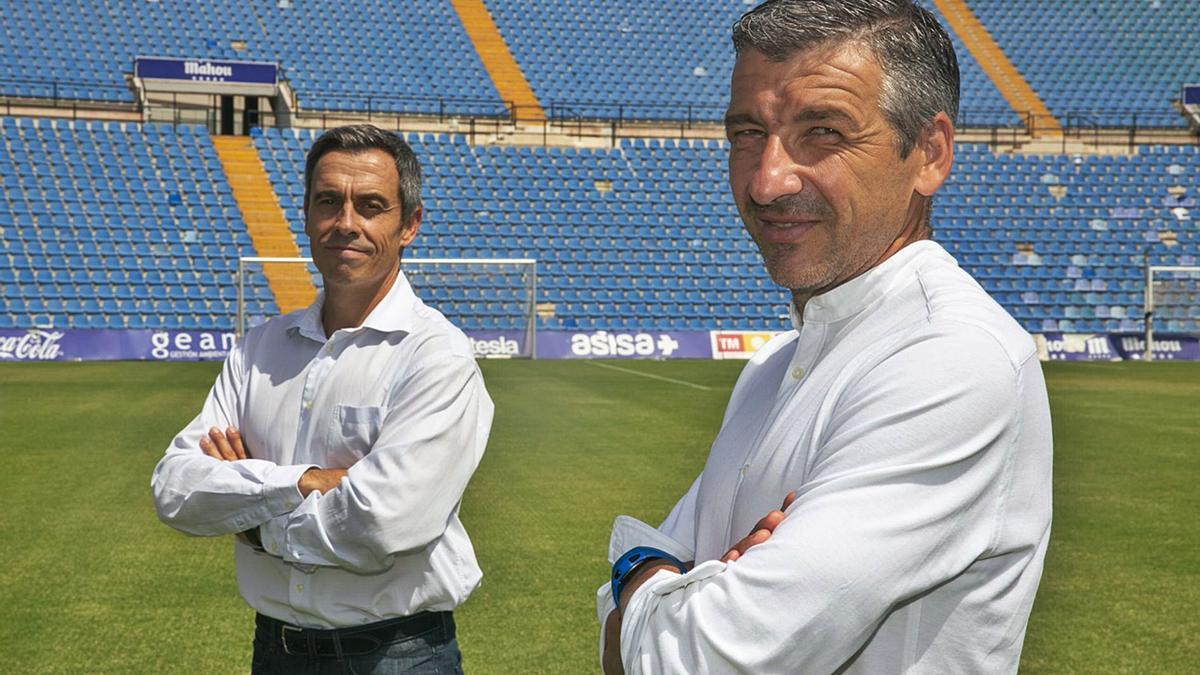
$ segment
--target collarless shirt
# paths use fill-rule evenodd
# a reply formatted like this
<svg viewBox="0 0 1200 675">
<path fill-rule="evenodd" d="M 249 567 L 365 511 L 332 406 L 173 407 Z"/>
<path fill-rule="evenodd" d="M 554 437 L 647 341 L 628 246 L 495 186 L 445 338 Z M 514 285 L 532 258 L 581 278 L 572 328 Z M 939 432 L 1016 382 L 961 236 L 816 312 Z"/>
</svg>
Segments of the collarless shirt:
<svg viewBox="0 0 1200 675">
<path fill-rule="evenodd" d="M 616 520 L 609 549 L 610 560 L 635 545 L 654 545 L 698 565 L 685 576 L 661 571 L 633 594 L 622 620 L 622 656 L 627 673 L 1015 673 L 1047 546 L 1051 511 L 1051 429 L 1047 395 L 1033 341 L 937 243 L 926 241 L 909 245 L 872 270 L 808 302 L 792 331 L 779 335 L 753 356 L 738 380 L 703 472 L 657 531 L 624 515 Z M 718 559 L 794 489 L 798 496 L 772 537 L 729 565 Z M 597 606 L 601 624 L 613 606 L 607 587 L 599 589 Z"/>
<path fill-rule="evenodd" d="M 322 628 L 354 626 L 429 610 L 451 610 L 466 599 L 482 578 L 469 538 L 457 514 L 461 496 L 485 449 L 494 410 L 466 337 L 438 312 L 421 302 L 402 273 L 360 327 L 338 330 L 326 339 L 321 320 L 322 295 L 307 309 L 274 319 L 249 331 L 230 354 L 199 415 L 175 438 L 153 473 L 152 485 L 159 517 L 170 526 L 195 535 L 222 535 L 260 526 L 263 552 L 239 542 L 235 545 L 238 582 L 242 596 L 256 611 L 297 625 Z M 197 442 L 213 426 L 239 428 L 251 459 L 223 462 L 204 455 Z M 302 498 L 297 483 L 301 474 L 313 467 L 349 469 L 337 488 Z"/>
</svg>

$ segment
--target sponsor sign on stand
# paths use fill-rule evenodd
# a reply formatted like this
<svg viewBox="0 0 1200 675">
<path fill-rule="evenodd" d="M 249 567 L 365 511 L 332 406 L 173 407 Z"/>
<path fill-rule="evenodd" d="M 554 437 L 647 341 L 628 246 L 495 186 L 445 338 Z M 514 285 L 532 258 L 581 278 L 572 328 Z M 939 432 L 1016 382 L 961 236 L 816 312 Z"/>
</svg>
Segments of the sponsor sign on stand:
<svg viewBox="0 0 1200 675">
<path fill-rule="evenodd" d="M 1155 333 L 1152 346 L 1152 356 L 1154 360 L 1200 360 L 1200 336 L 1184 334 Z M 1111 336 L 1115 348 L 1122 358 L 1130 360 L 1140 360 L 1144 358 L 1145 340 L 1143 334 L 1115 334 Z"/>
<path fill-rule="evenodd" d="M 181 361 L 222 360 L 236 341 L 233 332 L 217 331 L 90 330 L 66 330 L 30 329 L 0 331 L 0 361 L 70 361 L 93 360 L 158 360 Z"/>
<path fill-rule="evenodd" d="M 1104 334 L 1045 333 L 1034 336 L 1040 359 L 1045 360 L 1096 361 L 1112 361 L 1121 359 L 1108 336 Z"/>
<path fill-rule="evenodd" d="M 137 57 L 135 61 L 135 76 L 144 79 L 175 80 L 194 82 L 207 82 L 270 85 L 275 86 L 278 78 L 278 66 L 272 63 L 237 61 L 218 61 L 206 59 L 182 59 Z"/>
<path fill-rule="evenodd" d="M 224 359 L 237 340 L 232 332 L 222 331 L 0 329 L 0 362 L 31 361 L 137 360 L 192 361 Z M 536 357 L 549 359 L 644 358 L 746 359 L 779 332 L 763 331 L 655 331 L 633 332 L 611 331 L 538 331 Z M 1144 354 L 1144 337 L 1139 334 L 1081 334 L 1049 333 L 1034 335 L 1041 360 L 1096 361 L 1141 360 Z M 529 358 L 531 346 L 524 331 L 469 331 L 468 338 L 476 358 Z M 1200 335 L 1156 333 L 1153 347 L 1155 360 L 1200 360 Z"/>
<path fill-rule="evenodd" d="M 711 331 L 711 340 L 712 358 L 717 360 L 728 359 L 748 359 L 772 338 L 780 333 L 780 331 Z"/>
<path fill-rule="evenodd" d="M 467 335 L 476 358 L 528 358 L 530 354 L 525 332 L 521 331 L 465 331 Z"/>
<path fill-rule="evenodd" d="M 1034 336 L 1041 360 L 1098 361 L 1139 360 L 1144 358 L 1145 339 L 1143 335 L 1134 333 L 1114 334 L 1091 334 L 1045 333 Z M 1200 336 L 1164 333 L 1155 335 L 1153 345 L 1153 359 L 1158 360 L 1200 360 Z"/>
<path fill-rule="evenodd" d="M 607 331 L 601 330 L 588 332 L 556 331 L 539 331 L 537 337 L 537 357 L 554 359 L 621 358 L 690 358 L 707 359 L 712 357 L 708 331 L 673 331 L 667 332 L 651 331 L 639 332 Z"/>
<path fill-rule="evenodd" d="M 134 64 L 134 76 L 139 79 L 146 91 L 208 93 L 255 96 L 273 96 L 278 93 L 279 67 L 276 63 L 241 61 L 224 61 L 200 58 L 190 59 L 147 57 L 136 57 Z"/>
</svg>

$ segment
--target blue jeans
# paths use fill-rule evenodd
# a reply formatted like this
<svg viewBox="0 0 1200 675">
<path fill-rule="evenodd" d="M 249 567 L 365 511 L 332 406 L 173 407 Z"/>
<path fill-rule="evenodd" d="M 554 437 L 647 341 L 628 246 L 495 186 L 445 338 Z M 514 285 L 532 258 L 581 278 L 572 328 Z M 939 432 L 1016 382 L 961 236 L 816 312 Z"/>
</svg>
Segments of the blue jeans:
<svg viewBox="0 0 1200 675">
<path fill-rule="evenodd" d="M 383 631 L 389 635 L 382 640 L 347 637 L 339 640 L 344 652 L 339 656 L 330 639 L 323 638 L 317 648 L 314 642 L 305 640 L 303 635 L 294 631 L 287 635 L 287 643 L 282 638 L 282 623 L 261 615 L 257 617 L 252 663 L 252 675 L 462 675 L 462 659 L 456 639 L 453 617 L 446 611 L 433 628 L 425 627 L 417 634 L 408 634 L 403 630 Z M 386 626 L 392 621 L 363 627 Z"/>
</svg>

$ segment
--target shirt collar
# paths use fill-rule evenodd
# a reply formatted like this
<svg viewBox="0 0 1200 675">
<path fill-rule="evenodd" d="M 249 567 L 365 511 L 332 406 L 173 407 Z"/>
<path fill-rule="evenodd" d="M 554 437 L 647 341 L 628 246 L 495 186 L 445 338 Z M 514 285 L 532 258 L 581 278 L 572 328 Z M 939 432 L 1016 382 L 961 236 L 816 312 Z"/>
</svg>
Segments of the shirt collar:
<svg viewBox="0 0 1200 675">
<path fill-rule="evenodd" d="M 384 297 L 369 314 L 359 327 L 346 329 L 350 331 L 369 329 L 381 332 L 411 332 L 413 312 L 417 298 L 404 272 L 400 270 L 390 289 Z M 327 340 L 321 320 L 321 312 L 325 299 L 325 292 L 321 290 L 312 304 L 299 314 L 293 315 L 287 330 L 298 330 L 301 335 L 309 339 L 323 343 Z"/>
<path fill-rule="evenodd" d="M 805 322 L 829 323 L 839 321 L 859 313 L 890 293 L 895 288 L 912 277 L 907 272 L 921 259 L 931 254 L 950 257 L 939 244 L 931 240 L 922 240 L 905 246 L 881 263 L 862 274 L 822 294 L 809 299 L 805 306 L 802 318 L 797 312 L 793 303 L 789 304 L 789 314 L 793 326 L 799 331 Z"/>
</svg>

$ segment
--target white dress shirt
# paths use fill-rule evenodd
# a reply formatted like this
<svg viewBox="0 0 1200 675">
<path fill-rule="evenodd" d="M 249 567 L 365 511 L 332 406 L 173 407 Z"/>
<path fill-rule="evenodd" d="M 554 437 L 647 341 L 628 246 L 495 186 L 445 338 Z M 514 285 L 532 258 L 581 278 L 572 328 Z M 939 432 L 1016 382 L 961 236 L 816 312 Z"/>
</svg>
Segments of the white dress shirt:
<svg viewBox="0 0 1200 675">
<path fill-rule="evenodd" d="M 661 570 L 634 592 L 622 618 L 622 658 L 627 673 L 1015 673 L 1048 542 L 1051 512 L 1051 426 L 1046 390 L 1033 341 L 936 242 L 924 241 L 909 245 L 874 269 L 808 302 L 795 330 L 776 337 L 750 360 L 736 385 L 704 470 L 658 530 L 626 516 L 617 518 L 610 543 L 609 560 L 636 545 L 653 545 L 698 564 L 685 576 Z M 798 497 L 771 538 L 728 565 L 718 559 L 794 489 Z M 600 625 L 613 606 L 607 584 L 597 592 Z"/>
<path fill-rule="evenodd" d="M 238 581 L 243 598 L 260 613 L 301 626 L 327 628 L 359 625 L 427 610 L 451 610 L 478 586 L 482 575 L 458 513 L 460 498 L 484 451 L 494 410 L 466 337 L 443 316 L 416 297 L 403 272 L 360 327 L 338 330 L 326 340 L 321 321 L 322 294 L 309 308 L 277 318 L 251 330 L 231 352 L 199 415 L 176 437 L 155 470 L 151 484 L 160 520 L 193 535 L 224 535 L 259 526 L 265 552 L 241 543 L 235 545 Z M 214 426 L 239 428 L 251 459 L 227 462 L 208 457 L 199 449 L 199 438 Z M 312 466 L 349 469 L 337 488 L 302 499 L 296 481 Z"/>
</svg>

